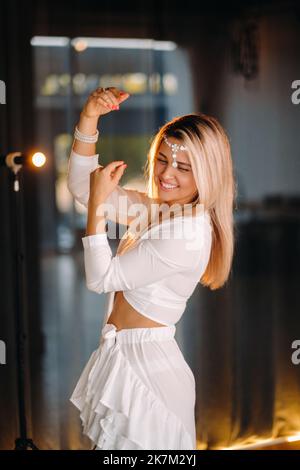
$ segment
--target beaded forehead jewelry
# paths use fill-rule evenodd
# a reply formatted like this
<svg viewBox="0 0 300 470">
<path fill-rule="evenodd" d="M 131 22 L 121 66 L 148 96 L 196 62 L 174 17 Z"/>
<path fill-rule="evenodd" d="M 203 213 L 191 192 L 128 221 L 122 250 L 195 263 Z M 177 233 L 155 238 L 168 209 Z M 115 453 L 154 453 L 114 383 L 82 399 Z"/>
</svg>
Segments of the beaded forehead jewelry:
<svg viewBox="0 0 300 470">
<path fill-rule="evenodd" d="M 164 139 L 168 146 L 171 147 L 172 151 L 172 155 L 173 159 L 172 166 L 175 168 L 177 168 L 178 165 L 176 161 L 176 152 L 178 152 L 180 150 L 187 150 L 187 148 L 185 146 L 181 145 L 175 143 L 173 144 L 169 142 L 166 136 L 164 136 Z"/>
</svg>

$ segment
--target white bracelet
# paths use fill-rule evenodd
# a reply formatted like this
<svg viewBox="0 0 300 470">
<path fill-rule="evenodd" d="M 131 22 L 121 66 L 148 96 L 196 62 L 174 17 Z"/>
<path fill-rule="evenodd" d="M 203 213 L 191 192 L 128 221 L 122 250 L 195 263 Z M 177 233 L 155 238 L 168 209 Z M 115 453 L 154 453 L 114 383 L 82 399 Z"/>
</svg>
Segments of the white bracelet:
<svg viewBox="0 0 300 470">
<path fill-rule="evenodd" d="M 98 129 L 94 135 L 88 135 L 81 133 L 77 127 L 77 125 L 75 128 L 74 137 L 78 140 L 85 143 L 96 143 L 98 139 L 99 133 Z"/>
</svg>

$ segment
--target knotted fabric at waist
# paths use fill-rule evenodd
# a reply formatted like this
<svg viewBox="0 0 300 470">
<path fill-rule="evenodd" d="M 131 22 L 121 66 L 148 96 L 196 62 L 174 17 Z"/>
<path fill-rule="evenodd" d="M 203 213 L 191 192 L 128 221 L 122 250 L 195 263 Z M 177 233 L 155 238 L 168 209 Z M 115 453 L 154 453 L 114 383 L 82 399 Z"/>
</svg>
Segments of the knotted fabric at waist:
<svg viewBox="0 0 300 470">
<path fill-rule="evenodd" d="M 115 325 L 110 323 L 106 323 L 101 332 L 101 341 L 107 344 L 124 343 L 131 343 L 149 341 L 162 341 L 171 340 L 174 338 L 176 330 L 176 326 L 174 325 L 158 327 L 146 328 L 138 328 L 122 329 L 118 331 Z"/>
</svg>

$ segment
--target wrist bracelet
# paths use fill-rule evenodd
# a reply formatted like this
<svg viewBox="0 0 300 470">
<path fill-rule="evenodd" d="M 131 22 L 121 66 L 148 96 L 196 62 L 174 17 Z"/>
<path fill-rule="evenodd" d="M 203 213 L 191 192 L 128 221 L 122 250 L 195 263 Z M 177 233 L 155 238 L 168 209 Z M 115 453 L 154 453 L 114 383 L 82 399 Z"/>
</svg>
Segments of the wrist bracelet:
<svg viewBox="0 0 300 470">
<path fill-rule="evenodd" d="M 75 128 L 74 137 L 78 140 L 85 143 L 96 143 L 98 139 L 99 133 L 98 129 L 94 135 L 87 135 L 80 132 L 77 126 Z"/>
</svg>

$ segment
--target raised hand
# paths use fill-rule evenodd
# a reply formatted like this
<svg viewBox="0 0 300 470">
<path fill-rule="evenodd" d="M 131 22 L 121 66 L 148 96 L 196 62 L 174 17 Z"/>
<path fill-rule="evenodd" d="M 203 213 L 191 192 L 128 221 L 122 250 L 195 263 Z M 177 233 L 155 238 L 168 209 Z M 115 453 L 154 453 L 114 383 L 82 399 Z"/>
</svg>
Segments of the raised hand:
<svg viewBox="0 0 300 470">
<path fill-rule="evenodd" d="M 118 110 L 121 103 L 127 99 L 131 95 L 115 87 L 109 87 L 105 89 L 100 87 L 94 91 L 90 94 L 83 108 L 82 112 L 82 116 L 90 118 L 97 118 L 108 113 L 113 110 Z"/>
<path fill-rule="evenodd" d="M 114 190 L 119 183 L 119 181 L 123 174 L 127 166 L 123 161 L 113 161 L 104 167 L 96 169 L 90 173 L 90 189 L 89 204 L 94 208 L 105 201 L 107 198 Z"/>
</svg>

